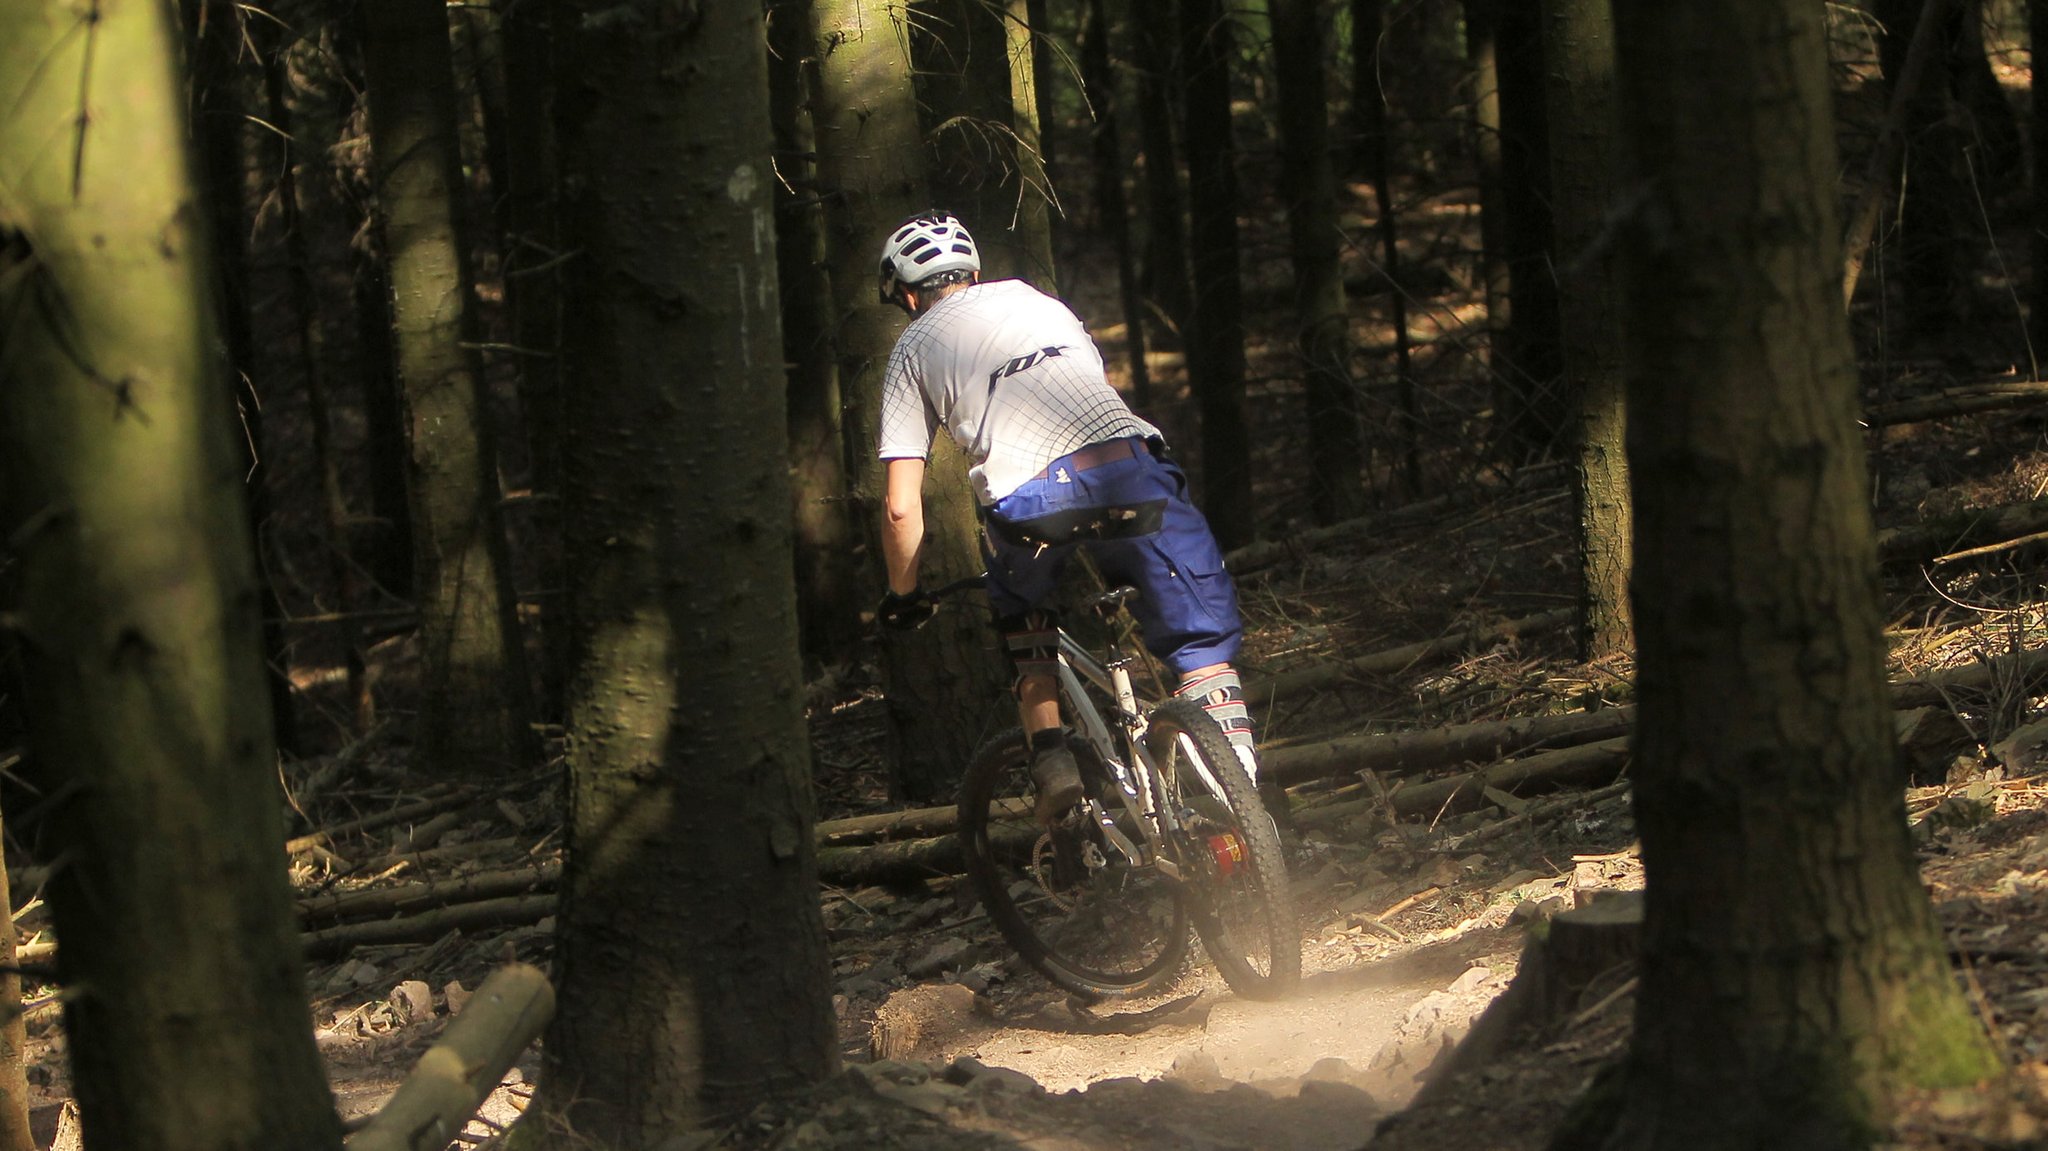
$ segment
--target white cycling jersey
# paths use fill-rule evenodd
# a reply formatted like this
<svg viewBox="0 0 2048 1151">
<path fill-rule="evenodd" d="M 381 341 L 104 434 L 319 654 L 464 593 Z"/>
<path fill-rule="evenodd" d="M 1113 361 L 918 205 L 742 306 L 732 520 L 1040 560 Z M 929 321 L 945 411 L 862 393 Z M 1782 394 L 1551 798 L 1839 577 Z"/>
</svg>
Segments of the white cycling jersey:
<svg viewBox="0 0 2048 1151">
<path fill-rule="evenodd" d="M 1016 279 L 970 285 L 943 298 L 909 325 L 892 350 L 881 387 L 880 458 L 927 458 L 935 430 L 942 424 L 970 459 L 970 477 L 980 503 L 990 506 L 1045 469 L 1051 461 L 1088 445 L 1126 437 L 1159 435 L 1156 427 L 1137 417 L 1105 379 L 1101 355 L 1080 320 L 1060 301 Z"/>
</svg>

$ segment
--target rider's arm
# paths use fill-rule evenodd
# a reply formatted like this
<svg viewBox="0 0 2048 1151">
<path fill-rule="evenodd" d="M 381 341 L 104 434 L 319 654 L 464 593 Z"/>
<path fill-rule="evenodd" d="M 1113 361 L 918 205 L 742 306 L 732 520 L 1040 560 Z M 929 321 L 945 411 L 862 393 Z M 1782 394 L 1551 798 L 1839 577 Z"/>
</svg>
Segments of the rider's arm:
<svg viewBox="0 0 2048 1151">
<path fill-rule="evenodd" d="M 925 531 L 922 492 L 926 460 L 914 457 L 899 457 L 885 460 L 885 513 L 882 526 L 882 541 L 885 565 L 890 590 L 900 595 L 907 594 L 918 586 L 918 563 Z"/>
</svg>

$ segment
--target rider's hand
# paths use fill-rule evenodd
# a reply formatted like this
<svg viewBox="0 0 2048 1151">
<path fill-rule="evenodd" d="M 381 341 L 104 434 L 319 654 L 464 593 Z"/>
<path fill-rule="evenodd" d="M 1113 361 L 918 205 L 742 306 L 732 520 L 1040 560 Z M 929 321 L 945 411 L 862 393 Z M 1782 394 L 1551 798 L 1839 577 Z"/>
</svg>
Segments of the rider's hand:
<svg viewBox="0 0 2048 1151">
<path fill-rule="evenodd" d="M 890 590 L 884 595 L 876 611 L 877 620 L 884 626 L 893 630 L 905 631 L 918 628 L 936 613 L 936 602 L 921 586 L 902 596 Z"/>
</svg>

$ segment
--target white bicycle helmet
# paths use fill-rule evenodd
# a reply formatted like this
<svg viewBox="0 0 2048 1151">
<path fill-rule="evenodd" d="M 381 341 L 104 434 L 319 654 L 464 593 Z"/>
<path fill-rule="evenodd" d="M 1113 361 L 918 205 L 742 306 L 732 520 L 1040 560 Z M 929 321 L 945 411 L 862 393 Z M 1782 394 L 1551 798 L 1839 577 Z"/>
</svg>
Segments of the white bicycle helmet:
<svg viewBox="0 0 2048 1151">
<path fill-rule="evenodd" d="M 880 263 L 880 294 L 883 302 L 891 302 L 897 284 L 914 285 L 946 272 L 979 272 L 981 265 L 975 241 L 958 219 L 950 213 L 934 210 L 913 216 L 897 227 L 885 242 Z"/>
</svg>

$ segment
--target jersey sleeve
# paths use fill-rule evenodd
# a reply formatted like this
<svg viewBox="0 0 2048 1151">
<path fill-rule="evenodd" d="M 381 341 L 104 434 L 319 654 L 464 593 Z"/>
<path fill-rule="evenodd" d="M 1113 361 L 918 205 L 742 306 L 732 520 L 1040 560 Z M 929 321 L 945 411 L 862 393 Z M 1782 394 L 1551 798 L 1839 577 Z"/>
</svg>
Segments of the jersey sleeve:
<svg viewBox="0 0 2048 1151">
<path fill-rule="evenodd" d="M 922 372 L 903 344 L 900 340 L 888 359 L 881 388 L 878 458 L 928 458 L 938 421 L 923 384 Z"/>
</svg>

